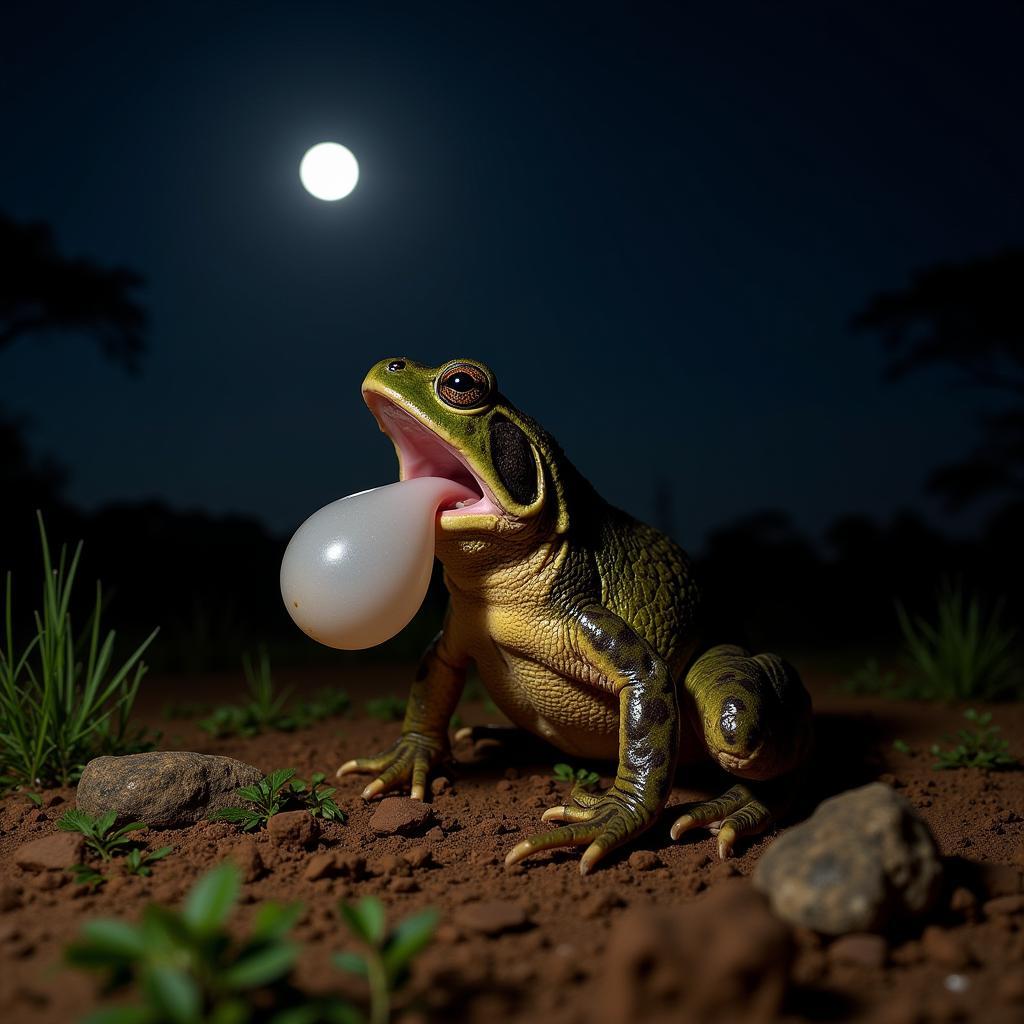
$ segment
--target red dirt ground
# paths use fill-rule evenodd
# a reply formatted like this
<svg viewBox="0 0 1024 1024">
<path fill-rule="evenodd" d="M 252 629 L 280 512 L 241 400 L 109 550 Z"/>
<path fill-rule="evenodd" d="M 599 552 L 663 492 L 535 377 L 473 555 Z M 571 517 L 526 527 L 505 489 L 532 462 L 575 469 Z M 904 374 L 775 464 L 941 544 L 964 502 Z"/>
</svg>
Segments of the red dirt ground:
<svg viewBox="0 0 1024 1024">
<path fill-rule="evenodd" d="M 47 834 L 74 797 L 73 790 L 48 791 L 41 809 L 14 795 L 0 806 L 0 999 L 5 1021 L 65 1024 L 97 1004 L 92 980 L 62 966 L 59 952 L 91 916 L 134 916 L 148 900 L 177 901 L 198 875 L 229 855 L 246 860 L 256 848 L 266 870 L 244 886 L 241 922 L 261 900 L 302 900 L 308 909 L 295 934 L 309 950 L 299 963 L 297 981 L 311 991 L 356 991 L 329 959 L 349 942 L 334 913 L 337 900 L 370 893 L 381 896 L 394 920 L 424 906 L 437 906 L 443 918 L 436 941 L 415 966 L 403 1021 L 539 1021 L 578 1024 L 601 1017 L 598 985 L 606 945 L 627 909 L 654 902 L 663 907 L 701 899 L 728 878 L 749 875 L 772 836 L 761 837 L 730 862 L 718 863 L 711 838 L 699 834 L 674 844 L 667 833 L 673 814 L 585 880 L 577 872 L 578 851 L 547 854 L 506 871 L 503 856 L 526 833 L 544 829 L 539 816 L 565 789 L 550 774 L 558 753 L 529 745 L 457 744 L 455 764 L 431 801 L 437 825 L 422 838 L 378 837 L 368 826 L 375 807 L 359 800 L 362 776 L 340 781 L 337 799 L 349 817 L 345 825 L 328 825 L 311 851 L 275 846 L 266 832 L 247 838 L 226 823 L 139 836 L 176 849 L 148 878 L 118 877 L 92 895 L 58 872 L 36 875 L 15 867 L 11 854 L 22 843 Z M 932 930 L 890 937 L 881 965 L 830 952 L 831 942 L 800 931 L 783 1020 L 851 1020 L 906 1024 L 978 1020 L 993 1024 L 1024 1021 L 1024 898 L 985 905 L 985 901 L 1019 891 L 1024 859 L 1024 772 L 933 771 L 929 745 L 962 725 L 962 709 L 846 696 L 812 675 L 819 740 L 805 812 L 823 797 L 879 778 L 899 788 L 931 826 L 943 855 L 998 865 L 972 893 L 952 887 L 931 919 Z M 389 745 L 400 725 L 369 719 L 361 710 L 367 697 L 406 692 L 409 670 L 376 667 L 353 673 L 279 673 L 279 682 L 308 693 L 324 685 L 342 685 L 353 696 L 355 712 L 296 733 L 214 741 L 190 721 L 162 719 L 160 709 L 168 704 L 236 700 L 242 681 L 234 677 L 149 679 L 141 718 L 166 731 L 160 747 L 231 755 L 266 770 L 294 766 L 303 777 Z M 304 878 L 312 856 L 328 850 L 367 862 L 361 877 Z M 669 807 L 724 788 L 714 773 L 682 769 Z M 494 936 L 479 933 L 475 921 L 492 901 L 507 901 L 525 921 Z M 1002 705 L 992 708 L 1015 755 L 1024 757 L 1024 705 Z M 466 723 L 500 720 L 477 701 L 459 709 Z M 891 745 L 899 737 L 919 753 L 899 754 Z"/>
</svg>

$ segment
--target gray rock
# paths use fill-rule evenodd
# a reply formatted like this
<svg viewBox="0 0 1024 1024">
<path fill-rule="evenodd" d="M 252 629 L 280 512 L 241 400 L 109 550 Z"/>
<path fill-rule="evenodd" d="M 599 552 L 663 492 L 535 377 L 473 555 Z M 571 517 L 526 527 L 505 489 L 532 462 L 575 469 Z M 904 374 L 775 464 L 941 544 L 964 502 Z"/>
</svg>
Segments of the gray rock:
<svg viewBox="0 0 1024 1024">
<path fill-rule="evenodd" d="M 787 922 L 833 936 L 856 932 L 884 932 L 892 922 L 922 914 L 930 908 L 941 887 L 942 867 L 933 837 L 912 806 L 887 785 L 874 783 L 823 801 L 809 820 L 788 830 L 764 853 L 753 874 L 754 886 L 768 898 L 775 913 Z"/>
<path fill-rule="evenodd" d="M 120 821 L 142 821 L 152 828 L 184 827 L 205 819 L 214 811 L 241 803 L 234 793 L 238 788 L 259 782 L 264 775 L 259 769 L 231 758 L 184 751 L 155 751 L 122 756 L 106 756 L 93 759 L 86 765 L 77 789 L 77 807 L 93 816 L 114 809 Z"/>
</svg>

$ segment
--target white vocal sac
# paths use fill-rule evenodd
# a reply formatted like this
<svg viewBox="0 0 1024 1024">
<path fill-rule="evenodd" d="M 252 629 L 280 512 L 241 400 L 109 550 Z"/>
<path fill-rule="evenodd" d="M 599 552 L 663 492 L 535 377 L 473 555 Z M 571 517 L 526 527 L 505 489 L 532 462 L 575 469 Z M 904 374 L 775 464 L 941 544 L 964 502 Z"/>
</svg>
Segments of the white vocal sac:
<svg viewBox="0 0 1024 1024">
<path fill-rule="evenodd" d="M 480 496 L 452 480 L 435 477 L 421 477 L 358 493 L 328 504 L 308 518 L 293 535 L 282 560 L 280 578 L 282 597 L 292 618 L 301 629 L 318 642 L 337 649 L 355 650 L 373 647 L 393 637 L 410 622 L 425 597 L 433 565 L 435 530 L 439 511 Z"/>
</svg>

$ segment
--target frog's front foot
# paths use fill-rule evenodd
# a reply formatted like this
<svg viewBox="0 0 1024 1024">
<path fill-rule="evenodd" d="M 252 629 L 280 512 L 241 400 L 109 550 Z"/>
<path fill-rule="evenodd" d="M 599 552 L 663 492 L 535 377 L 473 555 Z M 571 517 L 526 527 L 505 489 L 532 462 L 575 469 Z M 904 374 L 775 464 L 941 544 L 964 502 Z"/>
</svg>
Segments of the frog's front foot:
<svg viewBox="0 0 1024 1024">
<path fill-rule="evenodd" d="M 561 847 L 589 844 L 582 856 L 579 869 L 582 876 L 588 874 L 595 864 L 610 852 L 646 830 L 653 822 L 655 815 L 646 808 L 638 797 L 614 785 L 602 794 L 592 794 L 575 786 L 571 794 L 571 803 L 550 808 L 542 816 L 543 821 L 568 823 L 551 831 L 534 835 L 516 845 L 506 857 L 505 864 L 510 866 L 540 851 Z"/>
<path fill-rule="evenodd" d="M 411 798 L 423 801 L 430 771 L 450 754 L 447 738 L 412 732 L 406 732 L 388 749 L 375 757 L 351 759 L 337 770 L 338 778 L 351 773 L 377 773 L 377 777 L 365 787 L 361 795 L 368 800 L 409 782 Z"/>
<path fill-rule="evenodd" d="M 737 840 L 764 832 L 773 822 L 776 817 L 767 806 L 755 797 L 749 788 L 742 784 L 737 784 L 716 800 L 710 800 L 689 805 L 686 812 L 676 820 L 671 829 L 671 836 L 676 841 L 684 833 L 695 828 L 707 828 L 718 840 L 718 856 L 724 860 L 731 856 Z"/>
</svg>

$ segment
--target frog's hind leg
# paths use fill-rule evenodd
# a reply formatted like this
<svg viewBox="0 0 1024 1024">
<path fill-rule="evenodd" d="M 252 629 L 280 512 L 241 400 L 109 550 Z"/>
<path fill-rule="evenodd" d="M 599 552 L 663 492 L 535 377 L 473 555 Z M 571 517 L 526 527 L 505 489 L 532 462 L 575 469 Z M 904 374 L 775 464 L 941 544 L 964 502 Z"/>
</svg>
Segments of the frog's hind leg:
<svg viewBox="0 0 1024 1024">
<path fill-rule="evenodd" d="M 811 701 L 794 668 L 775 654 L 754 655 L 735 645 L 719 645 L 708 650 L 693 663 L 685 676 L 684 687 L 690 699 L 686 701 L 695 731 L 701 736 L 710 756 L 726 771 L 746 781 L 733 786 L 719 798 L 691 805 L 671 828 L 674 840 L 690 829 L 707 828 L 718 837 L 718 855 L 725 860 L 739 839 L 763 832 L 775 822 L 788 801 L 792 773 L 803 761 L 809 748 L 811 735 Z"/>
</svg>

